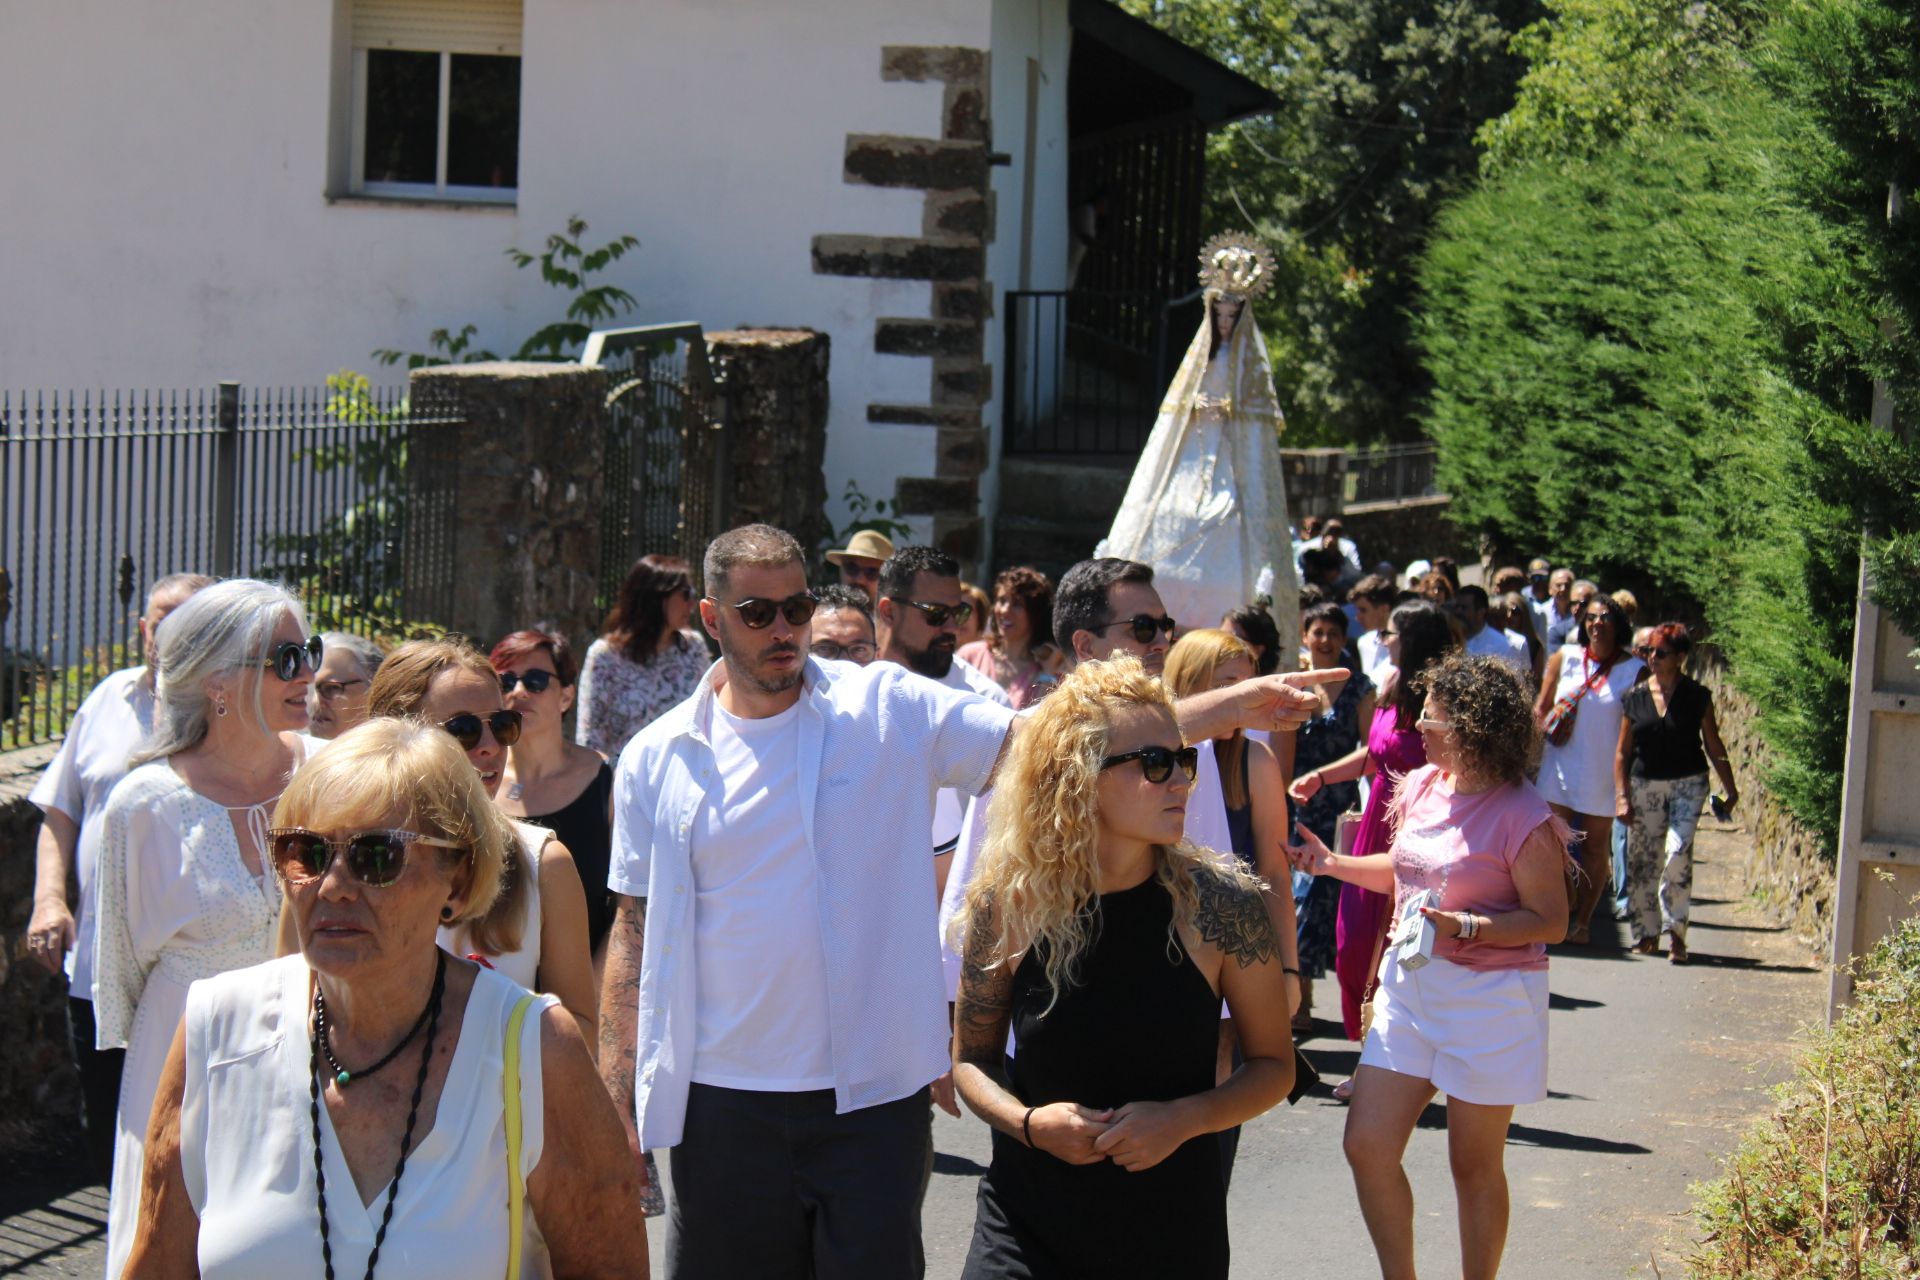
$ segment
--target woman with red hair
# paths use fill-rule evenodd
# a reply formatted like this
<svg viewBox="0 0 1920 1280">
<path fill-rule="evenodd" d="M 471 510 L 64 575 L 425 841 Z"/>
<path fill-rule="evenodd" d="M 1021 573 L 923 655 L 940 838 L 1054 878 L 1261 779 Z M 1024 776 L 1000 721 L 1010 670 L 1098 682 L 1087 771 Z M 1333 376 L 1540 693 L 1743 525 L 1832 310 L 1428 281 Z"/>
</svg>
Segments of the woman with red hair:
<svg viewBox="0 0 1920 1280">
<path fill-rule="evenodd" d="M 1725 789 L 1728 808 L 1738 801 L 1738 787 L 1716 723 L 1711 693 L 1682 670 L 1692 642 L 1684 624 L 1666 623 L 1652 629 L 1644 656 L 1650 675 L 1622 698 L 1623 715 L 1615 761 L 1616 817 L 1629 828 L 1628 873 L 1629 920 L 1636 954 L 1654 954 L 1663 930 L 1671 936 L 1670 961 L 1680 965 L 1687 961 L 1685 934 L 1689 911 L 1693 839 L 1708 790 L 1707 765 L 1711 762 Z"/>
</svg>

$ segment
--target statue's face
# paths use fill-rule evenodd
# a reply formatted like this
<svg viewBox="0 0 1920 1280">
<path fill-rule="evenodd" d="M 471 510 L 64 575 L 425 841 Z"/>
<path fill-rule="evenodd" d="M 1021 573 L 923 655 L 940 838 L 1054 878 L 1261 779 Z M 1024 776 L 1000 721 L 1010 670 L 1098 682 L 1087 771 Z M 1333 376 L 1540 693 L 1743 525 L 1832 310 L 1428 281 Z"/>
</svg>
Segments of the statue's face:
<svg viewBox="0 0 1920 1280">
<path fill-rule="evenodd" d="M 1227 298 L 1219 298 L 1213 302 L 1213 314 L 1216 334 L 1223 345 L 1230 339 L 1244 304 Z"/>
</svg>

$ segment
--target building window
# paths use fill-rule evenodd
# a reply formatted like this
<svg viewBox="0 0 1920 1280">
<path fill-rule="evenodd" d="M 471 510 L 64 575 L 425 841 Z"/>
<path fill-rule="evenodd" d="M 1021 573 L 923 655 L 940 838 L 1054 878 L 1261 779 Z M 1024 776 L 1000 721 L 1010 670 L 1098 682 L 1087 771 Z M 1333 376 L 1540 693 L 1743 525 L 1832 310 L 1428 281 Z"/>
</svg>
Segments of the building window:
<svg viewBox="0 0 1920 1280">
<path fill-rule="evenodd" d="M 511 202 L 516 195 L 520 101 L 520 0 L 355 0 L 353 30 L 354 118 L 352 132 L 352 191 L 377 196 Z"/>
</svg>

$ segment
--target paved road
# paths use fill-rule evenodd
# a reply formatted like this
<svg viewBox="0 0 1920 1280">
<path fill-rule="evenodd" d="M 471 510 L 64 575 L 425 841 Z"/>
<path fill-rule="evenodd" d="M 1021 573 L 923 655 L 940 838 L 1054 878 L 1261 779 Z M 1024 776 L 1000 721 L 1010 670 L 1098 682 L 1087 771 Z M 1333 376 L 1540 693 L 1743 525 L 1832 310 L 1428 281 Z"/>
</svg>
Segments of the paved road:
<svg viewBox="0 0 1920 1280">
<path fill-rule="evenodd" d="M 1707 829 L 1701 832 L 1693 942 L 1696 964 L 1681 969 L 1614 948 L 1556 954 L 1552 962 L 1551 1097 L 1518 1113 L 1507 1148 L 1514 1217 L 1504 1274 L 1524 1280 L 1607 1280 L 1628 1276 L 1679 1275 L 1692 1231 L 1688 1185 L 1711 1176 L 1742 1130 L 1769 1106 L 1768 1089 L 1787 1073 L 1795 1032 L 1822 1016 L 1825 981 L 1804 948 L 1740 901 L 1732 865 L 1741 848 L 1738 829 Z M 1365 1277 L 1376 1273 L 1339 1148 L 1344 1109 L 1323 1094 L 1260 1118 L 1245 1129 L 1230 1201 L 1236 1277 Z M 48 1167 L 0 1174 L 0 1271 L 35 1277 L 99 1275 L 104 1198 L 49 1160 Z M 986 1130 L 977 1120 L 940 1117 L 936 1124 L 937 1163 L 925 1218 L 929 1276 L 957 1276 L 971 1230 L 975 1180 L 989 1154 Z M 1419 1265 L 1430 1277 L 1457 1273 L 1457 1242 L 1443 1136 L 1444 1107 L 1435 1105 L 1412 1142 L 1407 1163 L 1416 1194 Z M 1324 1023 L 1306 1049 L 1330 1083 L 1350 1068 L 1356 1054 L 1334 1026 Z M 1329 980 L 1315 992 L 1321 1010 L 1337 1007 Z M 649 1230 L 657 1260 L 664 1256 L 661 1223 Z"/>
</svg>

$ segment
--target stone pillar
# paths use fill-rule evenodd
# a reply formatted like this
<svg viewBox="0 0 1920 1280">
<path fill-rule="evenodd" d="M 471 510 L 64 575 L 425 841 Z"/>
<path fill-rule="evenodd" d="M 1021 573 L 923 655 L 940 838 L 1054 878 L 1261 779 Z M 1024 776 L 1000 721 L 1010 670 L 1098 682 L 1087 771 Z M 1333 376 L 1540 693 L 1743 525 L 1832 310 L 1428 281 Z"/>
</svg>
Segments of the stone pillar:
<svg viewBox="0 0 1920 1280">
<path fill-rule="evenodd" d="M 604 479 L 606 373 L 598 368 L 564 364 L 491 362 L 416 370 L 409 391 L 415 412 L 444 413 L 454 420 L 445 426 L 415 426 L 408 456 L 408 613 L 416 617 L 444 617 L 452 627 L 486 646 L 512 630 L 544 624 L 582 642 L 597 628 Z"/>
<path fill-rule="evenodd" d="M 721 384 L 732 480 L 728 526 L 764 522 L 791 532 L 810 553 L 830 536 L 832 529 L 825 513 L 827 496 L 823 467 L 828 417 L 829 336 L 807 329 L 742 329 L 707 334 L 709 357 Z"/>
<path fill-rule="evenodd" d="M 73 1137 L 80 1123 L 79 1088 L 68 1045 L 65 979 L 52 976 L 29 958 L 25 935 L 31 914 L 36 842 L 42 814 L 24 795 L 37 777 L 37 770 L 0 784 L 0 1115 L 10 1119 L 0 1126 L 0 1156 L 27 1169 L 41 1162 L 46 1152 Z"/>
</svg>

